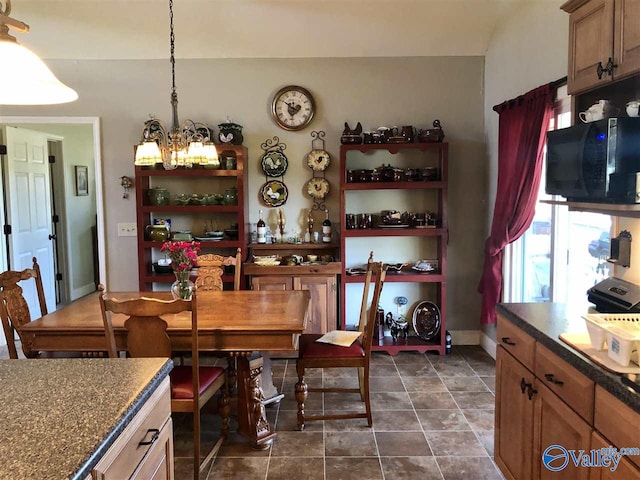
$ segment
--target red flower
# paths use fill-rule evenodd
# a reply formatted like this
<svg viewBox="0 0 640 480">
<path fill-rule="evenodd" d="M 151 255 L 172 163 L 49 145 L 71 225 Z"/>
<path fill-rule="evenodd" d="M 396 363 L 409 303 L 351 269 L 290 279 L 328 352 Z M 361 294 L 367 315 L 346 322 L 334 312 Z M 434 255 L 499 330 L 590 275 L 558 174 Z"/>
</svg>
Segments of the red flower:
<svg viewBox="0 0 640 480">
<path fill-rule="evenodd" d="M 197 256 L 200 250 L 200 243 L 195 241 L 194 242 L 178 241 L 169 241 L 164 242 L 160 250 L 166 254 L 171 259 L 174 272 L 190 271 L 197 263 Z"/>
</svg>

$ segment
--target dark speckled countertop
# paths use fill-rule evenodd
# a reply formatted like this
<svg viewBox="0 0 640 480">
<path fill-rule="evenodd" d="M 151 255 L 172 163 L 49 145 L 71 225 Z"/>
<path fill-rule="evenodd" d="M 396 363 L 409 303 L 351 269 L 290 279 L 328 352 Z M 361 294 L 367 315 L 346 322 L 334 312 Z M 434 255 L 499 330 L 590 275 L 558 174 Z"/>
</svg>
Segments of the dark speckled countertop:
<svg viewBox="0 0 640 480">
<path fill-rule="evenodd" d="M 0 360 L 0 400 L 3 416 L 0 426 L 0 480 L 23 480 L 48 478 L 63 479 L 85 479 L 102 456 L 172 369 L 174 364 L 168 359 L 149 358 L 145 359 L 72 359 Z"/>
<path fill-rule="evenodd" d="M 618 374 L 607 371 L 593 362 L 586 356 L 569 346 L 559 339 L 559 335 L 563 333 L 586 333 L 586 326 L 582 316 L 587 311 L 569 307 L 565 304 L 551 303 L 504 303 L 497 305 L 497 312 L 506 318 L 563 359 L 636 411 L 640 414 L 640 375 L 628 374 Z"/>
</svg>

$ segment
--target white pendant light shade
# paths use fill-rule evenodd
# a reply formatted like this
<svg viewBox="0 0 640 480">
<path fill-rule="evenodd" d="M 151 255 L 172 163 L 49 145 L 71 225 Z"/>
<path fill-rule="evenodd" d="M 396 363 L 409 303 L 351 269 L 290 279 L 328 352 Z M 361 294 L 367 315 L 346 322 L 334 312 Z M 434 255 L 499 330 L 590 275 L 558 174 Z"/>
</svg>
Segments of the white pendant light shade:
<svg viewBox="0 0 640 480">
<path fill-rule="evenodd" d="M 0 40 L 0 65 L 2 65 L 2 71 L 0 75 L 0 105 L 41 105 L 67 103 L 75 100 L 79 97 L 76 92 L 59 81 L 39 57 L 26 48 L 12 41 Z"/>
</svg>

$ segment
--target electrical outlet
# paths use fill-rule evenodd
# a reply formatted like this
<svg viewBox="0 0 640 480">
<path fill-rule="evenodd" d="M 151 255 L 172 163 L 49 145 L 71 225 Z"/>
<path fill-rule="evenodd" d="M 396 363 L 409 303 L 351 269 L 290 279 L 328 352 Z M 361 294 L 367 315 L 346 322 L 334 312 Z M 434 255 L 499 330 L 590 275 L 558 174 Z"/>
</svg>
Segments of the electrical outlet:
<svg viewBox="0 0 640 480">
<path fill-rule="evenodd" d="M 119 223 L 117 224 L 118 228 L 118 236 L 122 237 L 125 236 L 133 237 L 137 236 L 137 228 L 136 223 Z"/>
</svg>

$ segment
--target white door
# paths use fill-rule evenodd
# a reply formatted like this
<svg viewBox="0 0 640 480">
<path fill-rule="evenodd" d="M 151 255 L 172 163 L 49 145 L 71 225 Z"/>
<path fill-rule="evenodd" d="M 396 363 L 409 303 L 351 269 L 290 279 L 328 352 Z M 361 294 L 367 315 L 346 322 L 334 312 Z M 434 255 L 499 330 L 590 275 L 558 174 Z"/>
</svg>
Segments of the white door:
<svg viewBox="0 0 640 480">
<path fill-rule="evenodd" d="M 52 227 L 47 139 L 43 133 L 15 127 L 5 127 L 5 135 L 7 148 L 5 189 L 8 201 L 6 223 L 11 226 L 11 234 L 7 235 L 10 267 L 13 271 L 32 267 L 32 258 L 36 257 L 40 266 L 48 311 L 56 310 L 55 295 L 55 276 L 53 259 Z M 39 310 L 34 282 L 28 282 L 28 287 L 23 290 L 30 309 L 36 319 Z"/>
</svg>

